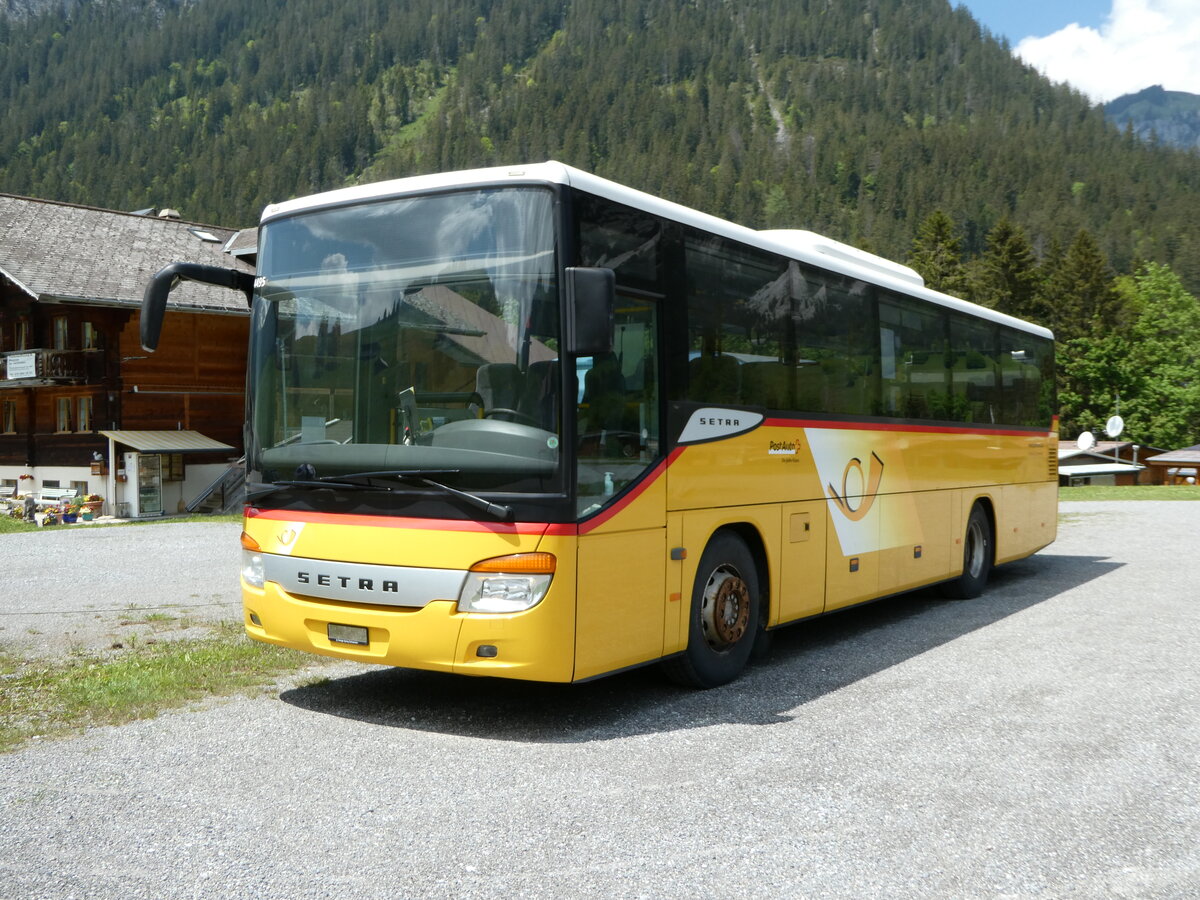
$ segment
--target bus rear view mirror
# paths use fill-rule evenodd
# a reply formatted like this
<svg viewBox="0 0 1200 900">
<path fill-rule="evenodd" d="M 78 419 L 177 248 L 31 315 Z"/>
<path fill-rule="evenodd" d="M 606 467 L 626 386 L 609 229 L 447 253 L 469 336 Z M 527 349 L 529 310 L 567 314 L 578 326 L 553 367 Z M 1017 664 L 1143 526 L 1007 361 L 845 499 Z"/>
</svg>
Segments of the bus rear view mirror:
<svg viewBox="0 0 1200 900">
<path fill-rule="evenodd" d="M 612 269 L 602 268 L 568 267 L 565 272 L 566 310 L 566 340 L 568 353 L 580 356 L 591 356 L 612 351 L 614 336 L 615 274 Z"/>
<path fill-rule="evenodd" d="M 242 291 L 250 303 L 253 293 L 254 275 L 237 270 L 199 264 L 175 262 L 165 267 L 152 277 L 144 292 L 140 320 L 140 337 L 143 348 L 151 353 L 155 350 L 159 341 L 168 295 L 183 280 L 190 280 L 210 285 Z"/>
</svg>

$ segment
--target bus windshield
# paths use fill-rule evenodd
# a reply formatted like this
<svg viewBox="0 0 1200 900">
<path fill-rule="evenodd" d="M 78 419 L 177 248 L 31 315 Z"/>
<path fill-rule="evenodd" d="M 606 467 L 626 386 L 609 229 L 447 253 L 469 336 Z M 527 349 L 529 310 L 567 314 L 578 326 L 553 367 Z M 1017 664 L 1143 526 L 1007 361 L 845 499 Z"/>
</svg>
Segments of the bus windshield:
<svg viewBox="0 0 1200 900">
<path fill-rule="evenodd" d="M 369 472 L 416 479 L 422 475 L 462 490 L 542 493 L 562 490 L 559 456 L 561 433 L 555 201 L 549 189 L 517 188 L 466 190 L 326 209 L 264 223 L 256 286 L 250 372 L 248 469 L 265 482 L 333 480 Z"/>
</svg>

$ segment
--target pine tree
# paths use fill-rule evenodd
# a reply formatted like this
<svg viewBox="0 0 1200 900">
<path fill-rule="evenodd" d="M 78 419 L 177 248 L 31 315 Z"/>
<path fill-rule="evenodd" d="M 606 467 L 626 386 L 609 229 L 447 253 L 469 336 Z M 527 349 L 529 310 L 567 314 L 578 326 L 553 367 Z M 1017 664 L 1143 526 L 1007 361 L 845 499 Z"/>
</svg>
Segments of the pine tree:
<svg viewBox="0 0 1200 900">
<path fill-rule="evenodd" d="M 988 235 L 986 249 L 979 265 L 975 293 L 976 301 L 1011 315 L 1044 324 L 1050 321 L 1050 312 L 1042 305 L 1038 266 L 1034 251 L 1023 230 L 1006 217 L 1000 220 Z"/>
<path fill-rule="evenodd" d="M 1110 334 L 1128 319 L 1122 300 L 1113 283 L 1113 274 L 1094 237 L 1086 230 L 1080 230 L 1061 258 L 1061 262 L 1045 265 L 1043 302 L 1047 304 L 1051 325 L 1059 341 L 1066 342 L 1079 338 L 1094 338 Z"/>
<path fill-rule="evenodd" d="M 954 224 L 942 210 L 936 210 L 920 225 L 908 259 L 908 264 L 924 277 L 927 287 L 956 296 L 965 296 L 969 289 L 969 280 L 962 258 L 961 241 L 955 234 Z"/>
</svg>

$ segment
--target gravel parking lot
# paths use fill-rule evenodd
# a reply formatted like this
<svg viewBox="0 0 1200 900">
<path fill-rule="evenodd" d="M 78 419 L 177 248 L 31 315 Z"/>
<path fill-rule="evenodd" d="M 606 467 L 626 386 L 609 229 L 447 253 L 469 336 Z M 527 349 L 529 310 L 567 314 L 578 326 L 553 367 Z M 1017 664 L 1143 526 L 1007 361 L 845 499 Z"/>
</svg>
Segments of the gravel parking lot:
<svg viewBox="0 0 1200 900">
<path fill-rule="evenodd" d="M 1200 881 L 1200 788 L 1197 783 L 1200 608 L 1200 502 L 1064 503 L 1060 541 L 1036 557 L 999 570 L 988 593 L 975 602 L 947 603 L 916 593 L 780 632 L 772 656 L 733 685 L 703 693 L 665 685 L 653 668 L 577 687 L 479 681 L 334 663 L 317 684 L 285 684 L 268 698 L 219 701 L 147 721 L 32 746 L 0 758 L 0 898 L 696 897 L 833 897 L 1194 898 Z M 166 525 L 126 530 L 164 585 L 149 599 L 134 583 L 93 599 L 92 619 L 150 600 L 212 608 L 230 603 L 237 527 Z M 95 533 L 0 537 L 10 577 L 16 548 L 26 555 L 98 549 L 110 561 L 128 554 Z M 27 627 L 9 614 L 1 640 Z M 215 556 L 199 563 L 199 543 Z"/>
<path fill-rule="evenodd" d="M 0 554 L 8 594 L 0 606 L 0 644 L 34 655 L 60 654 L 75 649 L 101 649 L 143 638 L 164 638 L 194 633 L 207 622 L 241 620 L 239 577 L 241 524 L 226 522 L 166 522 L 115 527 L 67 526 L 0 536 Z"/>
</svg>

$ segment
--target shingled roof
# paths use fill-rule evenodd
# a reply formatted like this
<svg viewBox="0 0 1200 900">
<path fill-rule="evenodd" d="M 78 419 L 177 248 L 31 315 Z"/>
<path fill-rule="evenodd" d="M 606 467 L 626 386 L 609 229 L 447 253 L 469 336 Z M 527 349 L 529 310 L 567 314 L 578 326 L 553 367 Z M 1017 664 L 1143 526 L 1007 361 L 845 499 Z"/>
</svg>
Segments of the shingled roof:
<svg viewBox="0 0 1200 900">
<path fill-rule="evenodd" d="M 202 263 L 253 272 L 253 267 L 223 252 L 224 245 L 236 234 L 236 230 L 166 218 L 121 212 L 0 194 L 0 275 L 34 299 L 125 306 L 140 306 L 145 286 L 152 275 L 167 264 L 178 261 Z M 172 308 L 241 313 L 248 311 L 244 296 L 237 292 L 186 281 L 169 295 Z"/>
<path fill-rule="evenodd" d="M 1193 466 L 1200 465 L 1200 444 L 1149 457 L 1145 461 L 1160 465 L 1178 465 Z"/>
</svg>

